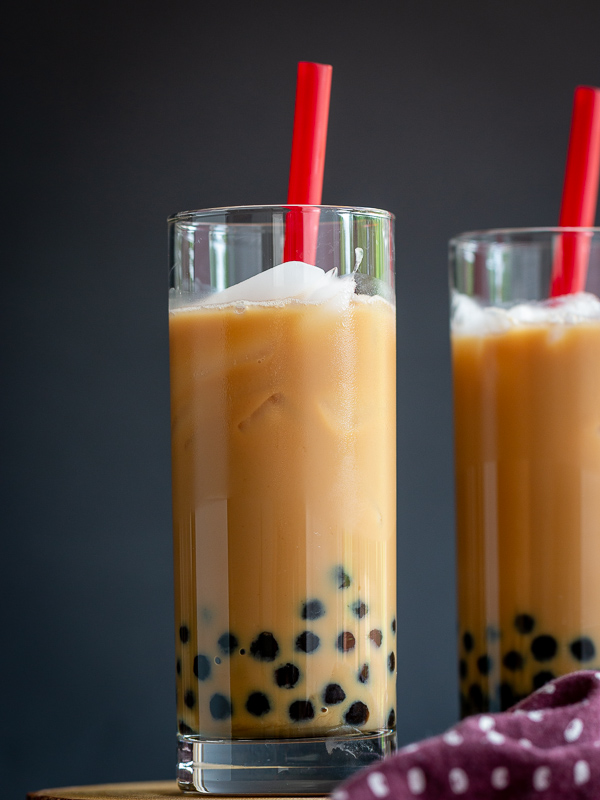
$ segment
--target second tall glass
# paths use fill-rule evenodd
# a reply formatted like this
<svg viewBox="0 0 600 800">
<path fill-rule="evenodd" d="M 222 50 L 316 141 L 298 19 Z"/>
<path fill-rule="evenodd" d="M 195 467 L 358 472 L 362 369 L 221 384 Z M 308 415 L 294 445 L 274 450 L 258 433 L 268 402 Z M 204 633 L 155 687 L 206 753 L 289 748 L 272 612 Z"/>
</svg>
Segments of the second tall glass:
<svg viewBox="0 0 600 800">
<path fill-rule="evenodd" d="M 460 641 L 460 669 L 462 714 L 503 710 L 557 676 L 581 668 L 600 668 L 600 287 L 600 230 L 525 229 L 479 232 L 458 237 L 451 242 L 452 324 Z M 576 253 L 588 262 L 586 292 L 548 299 L 552 273 L 566 253 Z"/>
<path fill-rule="evenodd" d="M 176 586 L 179 779 L 184 790 L 228 794 L 279 794 L 326 793 L 355 770 L 392 751 L 395 741 L 395 322 L 393 276 L 393 219 L 387 212 L 350 208 L 248 207 L 182 213 L 170 219 L 171 250 L 170 337 L 173 491 Z M 283 264 L 284 238 L 302 236 L 316 266 L 296 261 Z"/>
</svg>

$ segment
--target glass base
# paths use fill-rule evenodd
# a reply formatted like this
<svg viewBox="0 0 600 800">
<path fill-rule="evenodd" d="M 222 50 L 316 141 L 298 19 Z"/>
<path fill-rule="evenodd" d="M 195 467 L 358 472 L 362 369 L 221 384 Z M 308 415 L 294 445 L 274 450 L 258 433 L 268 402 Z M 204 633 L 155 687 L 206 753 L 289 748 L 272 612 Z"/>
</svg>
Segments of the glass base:
<svg viewBox="0 0 600 800">
<path fill-rule="evenodd" d="M 196 735 L 178 735 L 178 783 L 183 792 L 222 795 L 327 795 L 341 782 L 351 777 L 354 773 L 392 753 L 396 748 L 396 735 L 394 729 L 355 736 L 296 739 L 230 740 L 208 740 Z"/>
</svg>

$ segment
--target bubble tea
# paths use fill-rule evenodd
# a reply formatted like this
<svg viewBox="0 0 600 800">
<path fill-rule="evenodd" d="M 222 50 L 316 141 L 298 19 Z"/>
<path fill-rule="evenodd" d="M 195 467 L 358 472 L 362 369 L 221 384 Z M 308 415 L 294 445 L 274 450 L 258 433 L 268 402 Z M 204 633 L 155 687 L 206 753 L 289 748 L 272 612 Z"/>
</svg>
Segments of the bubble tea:
<svg viewBox="0 0 600 800">
<path fill-rule="evenodd" d="M 460 679 L 462 714 L 503 710 L 557 676 L 580 668 L 600 668 L 600 385 L 600 233 L 589 234 L 590 259 L 587 292 L 546 301 L 553 258 L 559 234 L 554 231 L 501 231 L 461 236 L 451 243 L 453 294 L 452 320 L 459 612 Z"/>
<path fill-rule="evenodd" d="M 176 579 L 177 677 L 180 783 L 187 789 L 227 793 L 326 791 L 357 768 L 391 751 L 395 721 L 395 328 L 388 215 L 358 216 L 350 212 L 320 211 L 320 248 L 327 270 L 299 262 L 278 263 L 283 229 L 270 210 L 230 212 L 225 222 L 218 214 L 179 215 L 173 222 L 176 273 L 170 301 L 170 331 L 173 504 Z M 207 255 L 204 281 L 199 270 L 203 254 Z M 345 231 L 350 248 L 338 246 Z M 221 275 L 214 264 L 224 252 Z"/>
</svg>

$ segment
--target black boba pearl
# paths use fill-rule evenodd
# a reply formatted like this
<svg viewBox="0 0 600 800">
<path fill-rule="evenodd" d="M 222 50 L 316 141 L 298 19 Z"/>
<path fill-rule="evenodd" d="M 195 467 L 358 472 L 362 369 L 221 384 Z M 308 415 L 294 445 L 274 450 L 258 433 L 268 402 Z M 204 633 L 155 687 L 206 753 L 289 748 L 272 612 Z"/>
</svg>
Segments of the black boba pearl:
<svg viewBox="0 0 600 800">
<path fill-rule="evenodd" d="M 362 619 L 368 612 L 368 608 L 364 602 L 360 601 L 356 601 L 351 607 L 352 612 L 357 618 Z"/>
<path fill-rule="evenodd" d="M 252 643 L 250 647 L 251 655 L 258 660 L 263 661 L 274 661 L 279 651 L 279 645 L 271 632 L 261 632 L 257 638 Z"/>
<path fill-rule="evenodd" d="M 195 656 L 193 664 L 193 670 L 194 674 L 199 680 L 204 681 L 210 676 L 211 670 L 211 664 L 209 659 L 205 655 L 199 654 Z"/>
<path fill-rule="evenodd" d="M 232 653 L 238 646 L 238 640 L 236 636 L 230 632 L 226 632 L 220 636 L 218 640 L 218 644 L 219 648 L 223 654 L 227 655 Z"/>
<path fill-rule="evenodd" d="M 505 711 L 517 702 L 517 698 L 512 687 L 509 683 L 503 682 L 499 688 L 500 710 Z"/>
<path fill-rule="evenodd" d="M 290 705 L 288 711 L 290 717 L 292 721 L 297 722 L 314 718 L 314 708 L 311 702 L 307 700 L 297 700 Z"/>
<path fill-rule="evenodd" d="M 261 692 L 254 692 L 249 695 L 246 704 L 246 708 L 248 712 L 254 716 L 258 717 L 262 716 L 270 711 L 270 704 L 266 695 Z"/>
<path fill-rule="evenodd" d="M 344 717 L 346 722 L 351 725 L 361 725 L 366 723 L 369 717 L 369 710 L 366 704 L 362 703 L 361 701 L 357 701 L 350 706 Z"/>
<path fill-rule="evenodd" d="M 309 631 L 305 631 L 298 636 L 295 643 L 296 650 L 307 653 L 312 653 L 320 646 L 320 638 L 315 634 Z"/>
<path fill-rule="evenodd" d="M 396 718 L 395 710 L 391 708 L 388 718 L 387 722 L 387 726 L 388 728 L 392 728 L 395 726 Z"/>
<path fill-rule="evenodd" d="M 339 589 L 344 589 L 348 588 L 351 584 L 351 579 L 349 575 L 345 571 L 342 567 L 338 567 L 335 571 L 335 578 L 336 584 Z"/>
<path fill-rule="evenodd" d="M 354 635 L 350 632 L 345 631 L 338 635 L 337 642 L 337 649 L 343 652 L 347 652 L 351 650 L 355 647 L 355 639 Z"/>
<path fill-rule="evenodd" d="M 391 623 L 391 628 L 393 633 L 396 633 L 396 618 L 393 618 L 392 622 Z"/>
<path fill-rule="evenodd" d="M 461 693 L 460 696 L 460 717 L 464 718 L 468 716 L 472 713 L 471 710 L 471 705 L 469 701 L 466 696 Z"/>
<path fill-rule="evenodd" d="M 581 662 L 589 661 L 595 658 L 596 650 L 594 643 L 589 637 L 580 637 L 570 644 L 569 648 L 574 658 Z"/>
<path fill-rule="evenodd" d="M 465 659 L 460 659 L 459 662 L 459 675 L 462 680 L 466 679 L 468 672 L 468 665 Z"/>
<path fill-rule="evenodd" d="M 480 674 L 485 676 L 489 674 L 492 668 L 493 663 L 491 658 L 486 654 L 482 654 L 477 660 L 477 667 Z"/>
<path fill-rule="evenodd" d="M 215 720 L 224 720 L 232 716 L 233 712 L 231 701 L 225 696 L 219 693 L 215 693 L 211 698 L 209 703 L 209 707 L 211 715 Z"/>
<path fill-rule="evenodd" d="M 184 703 L 188 708 L 193 709 L 195 705 L 196 701 L 196 697 L 194 691 L 190 689 L 187 689 L 184 695 Z"/>
<path fill-rule="evenodd" d="M 491 625 L 486 628 L 486 637 L 488 641 L 493 642 L 498 641 L 501 637 L 500 631 L 494 626 Z"/>
<path fill-rule="evenodd" d="M 345 700 L 346 696 L 345 692 L 339 684 L 329 684 L 325 689 L 323 695 L 323 699 L 326 704 L 331 705 L 339 704 Z"/>
<path fill-rule="evenodd" d="M 390 672 L 394 672 L 396 660 L 395 662 L 395 655 L 393 651 L 389 653 L 388 660 L 388 667 Z"/>
<path fill-rule="evenodd" d="M 524 613 L 516 615 L 514 621 L 514 625 L 516 629 L 519 633 L 524 635 L 531 633 L 535 625 L 535 621 L 533 617 L 528 614 Z"/>
<path fill-rule="evenodd" d="M 179 659 L 177 659 L 176 664 L 176 671 L 178 676 L 181 676 L 181 671 L 182 669 L 181 664 L 181 660 Z"/>
<path fill-rule="evenodd" d="M 358 675 L 358 681 L 364 684 L 368 682 L 369 676 L 369 668 L 368 664 L 363 664 L 363 665 Z"/>
<path fill-rule="evenodd" d="M 474 646 L 474 642 L 473 635 L 468 631 L 464 633 L 462 638 L 463 642 L 463 646 L 466 652 L 471 652 Z"/>
<path fill-rule="evenodd" d="M 288 663 L 276 669 L 274 673 L 276 683 L 279 687 L 289 689 L 295 686 L 299 679 L 300 673 L 298 668 L 295 665 Z"/>
<path fill-rule="evenodd" d="M 193 729 L 182 720 L 178 724 L 178 729 L 180 734 L 185 735 L 191 735 L 195 734 L 195 730 Z"/>
<path fill-rule="evenodd" d="M 519 652 L 515 650 L 511 650 L 506 653 L 503 658 L 502 662 L 505 668 L 511 671 L 515 671 L 519 670 L 523 668 L 524 660 L 523 656 Z"/>
<path fill-rule="evenodd" d="M 476 712 L 480 712 L 483 711 L 484 702 L 483 693 L 481 687 L 477 684 L 473 684 L 469 687 L 468 694 L 472 709 Z"/>
<path fill-rule="evenodd" d="M 190 633 L 189 628 L 185 625 L 181 625 L 179 629 L 179 638 L 182 643 L 187 643 L 190 637 Z"/>
<path fill-rule="evenodd" d="M 531 650 L 534 657 L 537 661 L 546 661 L 550 660 L 555 656 L 557 649 L 557 643 L 553 636 L 543 634 L 543 635 L 538 636 L 531 642 Z"/>
<path fill-rule="evenodd" d="M 381 647 L 383 636 L 381 630 L 377 629 L 372 629 L 369 634 L 369 638 L 377 647 Z"/>
<path fill-rule="evenodd" d="M 541 671 L 533 676 L 533 687 L 535 691 L 540 688 L 550 681 L 554 679 L 555 675 L 550 671 Z"/>
<path fill-rule="evenodd" d="M 315 620 L 321 617 L 325 614 L 325 608 L 322 602 L 317 599 L 312 599 L 303 604 L 301 615 L 302 619 L 309 620 Z"/>
</svg>

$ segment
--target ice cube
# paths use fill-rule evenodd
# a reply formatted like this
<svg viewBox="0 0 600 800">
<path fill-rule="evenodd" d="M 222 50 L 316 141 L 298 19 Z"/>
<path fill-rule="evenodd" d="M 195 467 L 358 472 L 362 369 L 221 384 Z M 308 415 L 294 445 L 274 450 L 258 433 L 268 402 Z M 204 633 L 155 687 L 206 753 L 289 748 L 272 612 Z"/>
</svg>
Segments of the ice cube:
<svg viewBox="0 0 600 800">
<path fill-rule="evenodd" d="M 313 302 L 323 302 L 332 298 L 339 293 L 344 297 L 348 295 L 348 286 L 351 282 L 353 293 L 354 285 L 351 279 L 338 280 L 334 270 L 325 273 L 323 269 L 298 261 L 290 261 L 273 267 L 233 286 L 203 299 L 202 304 L 206 306 L 221 305 L 239 302 L 266 302 L 279 301 L 293 298 Z"/>
</svg>

